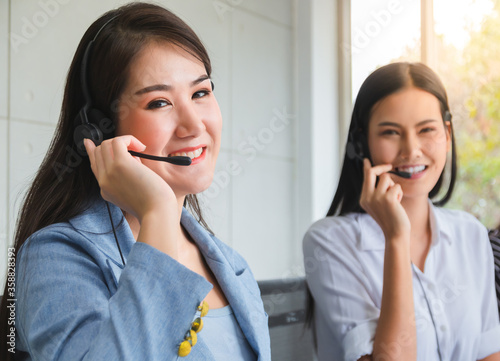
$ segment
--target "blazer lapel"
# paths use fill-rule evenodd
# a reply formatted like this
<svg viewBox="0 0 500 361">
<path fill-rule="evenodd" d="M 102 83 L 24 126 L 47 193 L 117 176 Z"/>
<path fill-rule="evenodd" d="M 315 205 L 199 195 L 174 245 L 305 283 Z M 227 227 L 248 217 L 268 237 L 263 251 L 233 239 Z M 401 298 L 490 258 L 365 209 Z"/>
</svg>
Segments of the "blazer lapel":
<svg viewBox="0 0 500 361">
<path fill-rule="evenodd" d="M 189 213 L 187 210 L 183 209 L 181 222 L 198 246 L 211 270 L 216 278 L 226 297 L 229 302 L 237 320 L 250 345 L 258 356 L 258 360 L 263 360 L 262 356 L 269 347 L 269 340 L 268 336 L 262 334 L 262 330 L 268 328 L 267 317 L 265 313 L 257 284 L 250 270 L 246 265 L 242 268 L 238 269 L 241 265 L 235 265 L 233 260 L 229 260 L 218 246 L 212 237 Z"/>
</svg>

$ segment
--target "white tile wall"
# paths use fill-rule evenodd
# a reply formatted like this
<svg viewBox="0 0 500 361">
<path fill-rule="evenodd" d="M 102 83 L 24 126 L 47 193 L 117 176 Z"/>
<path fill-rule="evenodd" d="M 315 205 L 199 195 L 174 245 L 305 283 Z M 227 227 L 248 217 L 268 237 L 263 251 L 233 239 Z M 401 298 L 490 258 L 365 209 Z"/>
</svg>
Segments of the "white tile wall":
<svg viewBox="0 0 500 361">
<path fill-rule="evenodd" d="M 293 266 L 292 259 L 296 236 L 293 232 L 293 210 L 293 162 L 270 159 L 263 157 L 258 157 L 250 162 L 240 155 L 234 158 L 242 168 L 242 174 L 234 179 L 233 210 L 233 242 L 234 248 L 241 252 L 247 260 L 257 279 L 281 278 L 288 274 Z"/>
<path fill-rule="evenodd" d="M 116 6 L 119 2 L 109 0 L 89 3 L 81 1 L 47 1 L 28 0 L 24 1 L 11 1 L 11 32 L 23 40 L 11 46 L 11 118 L 52 123 L 57 122 L 60 110 L 64 85 L 67 72 L 75 50 L 80 39 L 87 27 L 102 13 Z M 48 3 L 52 6 L 41 6 Z"/>
<path fill-rule="evenodd" d="M 293 142 L 293 119 L 289 117 L 284 121 L 276 118 L 278 113 L 295 114 L 292 106 L 293 90 L 292 33 L 289 28 L 275 24 L 263 18 L 234 9 L 232 40 L 234 49 L 233 53 L 232 102 L 234 109 L 232 116 L 233 124 L 233 149 L 242 155 L 249 155 L 257 153 L 282 157 L 289 159 L 293 157 L 294 146 Z"/>
<path fill-rule="evenodd" d="M 8 79 L 8 0 L 0 0 L 0 117 L 7 117 L 8 114 L 7 109 Z"/>
<path fill-rule="evenodd" d="M 54 131 L 54 126 L 33 122 L 15 121 L 11 120 L 9 138 L 10 146 L 8 175 L 9 173 L 9 190 L 10 230 L 14 229 L 15 222 L 23 197 L 47 150 Z"/>
<path fill-rule="evenodd" d="M 257 14 L 285 25 L 292 26 L 293 23 L 292 18 L 292 7 L 293 1 L 287 0 L 271 0 L 273 1 L 265 0 L 225 0 L 226 3 L 231 4 L 236 8 L 239 7 L 250 11 Z"/>
<path fill-rule="evenodd" d="M 232 222 L 232 206 L 231 201 L 233 179 L 238 176 L 240 172 L 233 165 L 231 152 L 221 151 L 218 158 L 212 184 L 199 198 L 201 204 L 204 217 L 207 223 L 210 228 L 218 238 L 228 245 L 233 246 L 233 241 L 231 236 Z"/>
</svg>

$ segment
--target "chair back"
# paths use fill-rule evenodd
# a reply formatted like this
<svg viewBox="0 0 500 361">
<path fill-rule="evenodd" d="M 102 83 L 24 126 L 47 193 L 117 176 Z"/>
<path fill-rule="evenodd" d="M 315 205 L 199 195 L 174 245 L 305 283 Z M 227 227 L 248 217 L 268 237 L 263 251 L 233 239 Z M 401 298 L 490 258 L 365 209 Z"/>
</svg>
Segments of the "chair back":
<svg viewBox="0 0 500 361">
<path fill-rule="evenodd" d="M 261 295 L 265 309 L 269 316 L 269 328 L 271 340 L 271 352 L 273 361 L 311 361 L 315 360 L 313 343 L 312 330 L 309 328 L 305 328 L 306 308 L 306 282 L 304 277 L 300 278 L 268 280 L 258 282 L 261 291 Z"/>
</svg>

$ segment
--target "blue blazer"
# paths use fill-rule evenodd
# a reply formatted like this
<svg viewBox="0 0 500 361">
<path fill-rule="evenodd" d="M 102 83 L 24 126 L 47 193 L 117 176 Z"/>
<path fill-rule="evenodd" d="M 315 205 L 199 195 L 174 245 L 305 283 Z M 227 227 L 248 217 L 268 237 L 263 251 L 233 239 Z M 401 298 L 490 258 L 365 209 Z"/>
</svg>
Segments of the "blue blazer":
<svg viewBox="0 0 500 361">
<path fill-rule="evenodd" d="M 167 255 L 144 243 L 136 242 L 119 208 L 110 204 L 118 239 L 127 264 L 123 266 L 112 231 L 105 203 L 98 199 L 87 211 L 65 223 L 51 225 L 33 234 L 18 252 L 16 268 L 16 329 L 16 360 L 174 360 L 201 361 L 214 359 L 200 332 L 198 342 L 187 357 L 177 357 L 178 348 L 190 328 L 198 306 L 213 286 L 205 278 L 190 270 Z M 220 285 L 246 338 L 260 361 L 271 361 L 268 325 L 258 286 L 245 260 L 233 250 L 202 228 L 187 210 L 183 209 L 181 223 L 196 243 Z"/>
</svg>

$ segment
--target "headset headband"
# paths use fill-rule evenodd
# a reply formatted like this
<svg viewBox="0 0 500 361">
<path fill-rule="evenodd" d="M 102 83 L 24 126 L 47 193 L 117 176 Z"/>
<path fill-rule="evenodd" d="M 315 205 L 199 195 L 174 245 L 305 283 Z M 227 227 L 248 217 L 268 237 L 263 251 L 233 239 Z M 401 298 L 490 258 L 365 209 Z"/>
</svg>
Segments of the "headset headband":
<svg viewBox="0 0 500 361">
<path fill-rule="evenodd" d="M 90 53 L 94 43 L 104 28 L 116 18 L 119 16 L 115 15 L 105 22 L 103 26 L 99 29 L 95 36 L 89 43 L 87 47 L 83 56 L 81 68 L 81 85 L 85 100 L 85 104 L 83 108 L 84 110 L 88 110 L 92 104 L 92 101 L 87 83 L 87 65 L 90 55 Z M 88 120 L 85 116 L 85 119 L 88 123 Z"/>
</svg>

